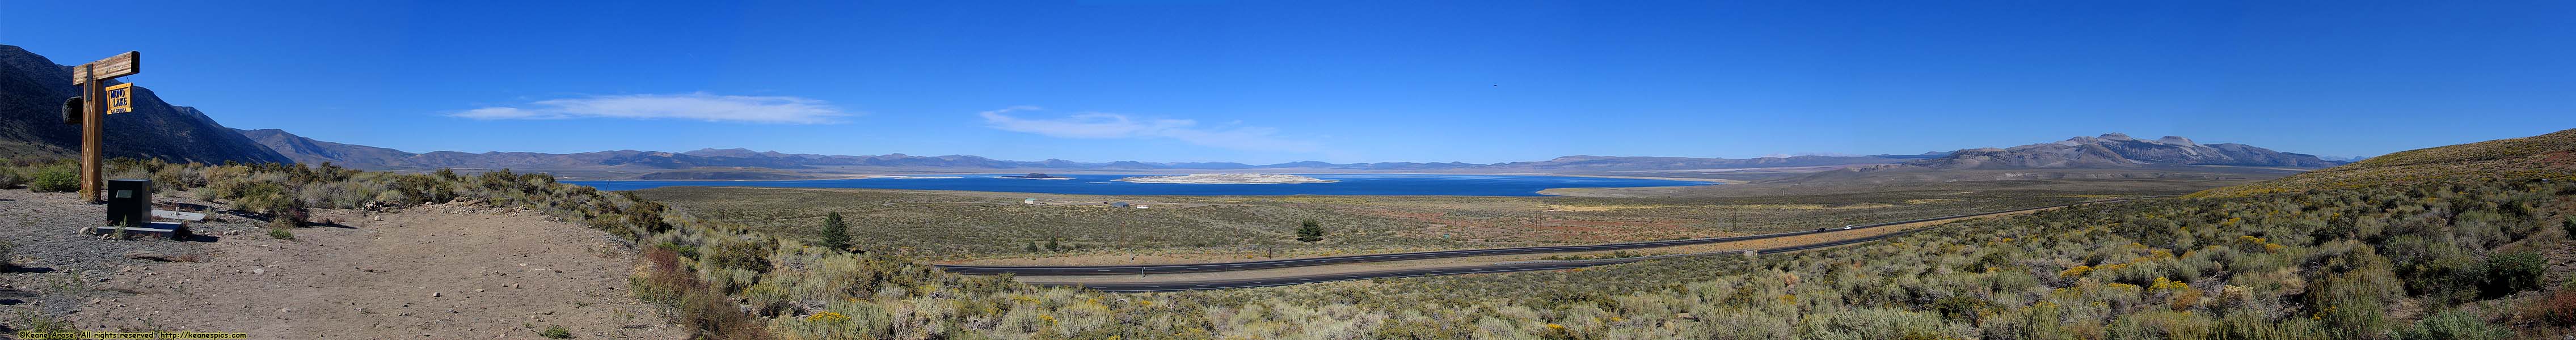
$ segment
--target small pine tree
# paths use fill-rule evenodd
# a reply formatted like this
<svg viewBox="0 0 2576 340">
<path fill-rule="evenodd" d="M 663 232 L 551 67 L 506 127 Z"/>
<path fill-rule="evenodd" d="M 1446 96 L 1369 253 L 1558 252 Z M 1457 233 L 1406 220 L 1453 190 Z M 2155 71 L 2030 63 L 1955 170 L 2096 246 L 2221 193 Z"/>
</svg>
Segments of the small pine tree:
<svg viewBox="0 0 2576 340">
<path fill-rule="evenodd" d="M 1045 245 L 1045 248 L 1050 251 L 1059 251 L 1063 250 L 1063 248 L 1056 238 L 1050 237 Z"/>
<path fill-rule="evenodd" d="M 850 247 L 852 241 L 843 218 L 838 212 L 832 212 L 826 216 L 819 230 L 822 234 L 822 245 L 834 249 L 846 249 Z"/>
<path fill-rule="evenodd" d="M 1032 240 L 1025 246 L 1024 250 L 1028 252 L 1037 252 L 1041 250 L 1036 240 Z"/>
<path fill-rule="evenodd" d="M 1318 221 L 1310 219 L 1301 222 L 1301 226 L 1296 232 L 1298 236 L 1297 240 L 1303 242 L 1316 242 L 1321 240 L 1325 232 Z"/>
</svg>

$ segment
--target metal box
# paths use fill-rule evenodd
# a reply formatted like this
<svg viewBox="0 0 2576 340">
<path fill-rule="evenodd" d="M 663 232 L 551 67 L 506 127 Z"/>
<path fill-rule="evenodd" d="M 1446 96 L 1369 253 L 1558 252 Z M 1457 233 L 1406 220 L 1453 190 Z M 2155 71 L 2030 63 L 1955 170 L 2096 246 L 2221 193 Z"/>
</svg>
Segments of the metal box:
<svg viewBox="0 0 2576 340">
<path fill-rule="evenodd" d="M 151 220 L 152 193 L 151 180 L 145 179 L 116 179 L 107 181 L 108 220 L 112 226 L 139 227 L 146 226 Z"/>
</svg>

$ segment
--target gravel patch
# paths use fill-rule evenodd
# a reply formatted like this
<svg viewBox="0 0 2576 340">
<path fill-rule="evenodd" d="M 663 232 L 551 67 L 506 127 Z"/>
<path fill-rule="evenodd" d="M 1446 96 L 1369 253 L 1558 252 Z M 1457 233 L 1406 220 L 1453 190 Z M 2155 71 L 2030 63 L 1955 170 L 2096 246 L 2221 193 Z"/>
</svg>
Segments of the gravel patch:
<svg viewBox="0 0 2576 340">
<path fill-rule="evenodd" d="M 0 240 L 16 245 L 12 260 L 16 267 L 0 274 L 0 288 L 18 297 L 0 303 L 13 308 L 35 307 L 56 315 L 77 310 L 84 301 L 97 298 L 113 298 L 127 293 L 92 288 L 118 273 L 136 270 L 159 261 L 129 257 L 135 254 L 156 254 L 172 258 L 203 256 L 207 242 L 239 237 L 262 237 L 260 222 L 226 214 L 210 214 L 208 221 L 191 223 L 191 230 L 204 236 L 191 241 L 148 238 L 117 239 L 79 234 L 80 227 L 105 225 L 106 205 L 84 203 L 71 193 L 35 193 L 22 189 L 0 190 Z M 164 192 L 157 202 L 218 206 L 188 197 L 172 197 Z"/>
</svg>

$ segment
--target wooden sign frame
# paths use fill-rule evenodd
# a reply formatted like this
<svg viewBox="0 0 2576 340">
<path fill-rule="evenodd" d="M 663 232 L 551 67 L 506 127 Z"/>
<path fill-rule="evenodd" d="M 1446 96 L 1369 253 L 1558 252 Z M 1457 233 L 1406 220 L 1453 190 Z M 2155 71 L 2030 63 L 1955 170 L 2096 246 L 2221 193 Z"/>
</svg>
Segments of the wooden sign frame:
<svg viewBox="0 0 2576 340">
<path fill-rule="evenodd" d="M 73 84 L 81 85 L 87 108 L 82 112 L 81 183 L 80 197 L 87 202 L 103 202 L 101 186 L 104 177 L 101 159 L 103 150 L 104 122 L 103 116 L 109 112 L 109 87 L 116 87 L 121 95 L 116 102 L 123 112 L 131 110 L 131 84 L 103 85 L 108 80 L 139 73 L 141 62 L 139 51 L 129 51 L 78 66 L 73 69 Z"/>
</svg>

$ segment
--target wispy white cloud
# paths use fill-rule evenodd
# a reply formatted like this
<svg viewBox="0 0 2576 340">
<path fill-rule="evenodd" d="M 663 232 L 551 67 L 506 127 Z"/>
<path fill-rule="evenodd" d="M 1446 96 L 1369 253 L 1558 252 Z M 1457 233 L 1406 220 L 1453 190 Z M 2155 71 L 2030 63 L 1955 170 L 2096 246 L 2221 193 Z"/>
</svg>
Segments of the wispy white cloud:
<svg viewBox="0 0 2576 340">
<path fill-rule="evenodd" d="M 1043 110 L 1032 106 L 1020 106 L 978 113 L 991 128 L 1065 138 L 1105 139 L 1126 138 L 1165 138 L 1198 145 L 1247 151 L 1318 152 L 1324 151 L 1320 143 L 1308 140 L 1294 139 L 1277 136 L 1277 130 L 1272 128 L 1235 126 L 1211 128 L 1198 126 L 1197 121 L 1185 119 L 1155 119 L 1135 118 L 1120 114 L 1092 112 L 1079 113 L 1059 118 L 1039 119 L 1015 117 L 1012 112 Z"/>
<path fill-rule="evenodd" d="M 479 108 L 449 114 L 454 117 L 488 120 L 521 119 L 622 118 L 629 119 L 686 119 L 702 121 L 783 124 L 827 124 L 841 122 L 840 118 L 853 115 L 820 100 L 785 96 L 730 96 L 698 92 L 685 94 L 653 95 L 614 95 L 542 100 L 519 106 L 500 106 Z"/>
</svg>

